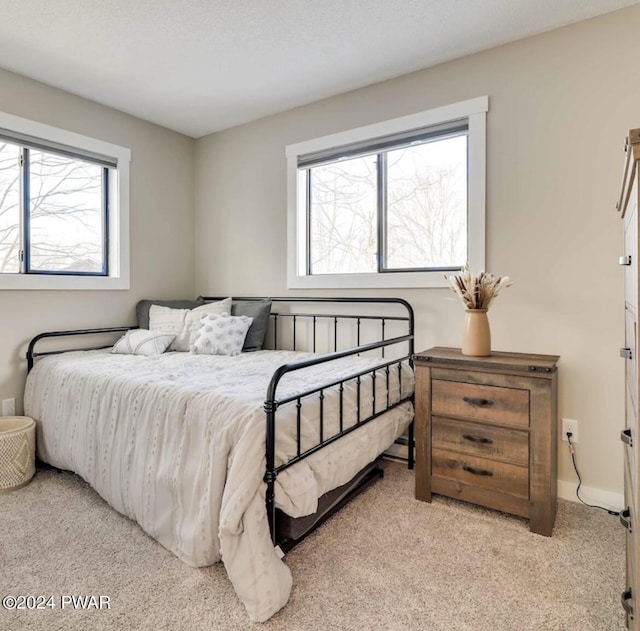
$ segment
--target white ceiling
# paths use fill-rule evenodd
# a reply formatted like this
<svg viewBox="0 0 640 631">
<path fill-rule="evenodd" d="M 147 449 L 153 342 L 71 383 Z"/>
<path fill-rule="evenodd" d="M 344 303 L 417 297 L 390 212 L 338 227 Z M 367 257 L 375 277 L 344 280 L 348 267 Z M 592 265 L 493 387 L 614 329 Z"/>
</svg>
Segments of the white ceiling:
<svg viewBox="0 0 640 631">
<path fill-rule="evenodd" d="M 200 136 L 458 57 L 638 3 L 638 0 L 83 0 L 0 0 L 0 66 L 194 137 Z"/>
</svg>

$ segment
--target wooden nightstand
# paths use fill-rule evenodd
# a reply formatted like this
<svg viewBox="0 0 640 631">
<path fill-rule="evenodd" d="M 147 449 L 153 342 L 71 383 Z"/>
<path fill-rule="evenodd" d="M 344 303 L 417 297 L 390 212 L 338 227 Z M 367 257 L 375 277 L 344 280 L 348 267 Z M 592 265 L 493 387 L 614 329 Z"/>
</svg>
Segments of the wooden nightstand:
<svg viewBox="0 0 640 631">
<path fill-rule="evenodd" d="M 435 347 L 414 356 L 416 379 L 415 439 L 416 443 L 416 498 L 430 503 L 433 492 L 528 518 L 531 531 L 548 536 L 552 534 L 557 500 L 557 356 L 496 352 L 489 357 L 470 357 L 462 355 L 459 349 Z"/>
</svg>

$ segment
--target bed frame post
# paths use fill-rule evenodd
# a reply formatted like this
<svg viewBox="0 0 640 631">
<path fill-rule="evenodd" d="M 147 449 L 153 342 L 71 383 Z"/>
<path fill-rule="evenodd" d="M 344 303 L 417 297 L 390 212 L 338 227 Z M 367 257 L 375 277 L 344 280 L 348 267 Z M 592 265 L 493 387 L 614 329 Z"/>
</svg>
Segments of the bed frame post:
<svg viewBox="0 0 640 631">
<path fill-rule="evenodd" d="M 409 302 L 402 300 L 403 303 L 408 313 L 409 323 L 408 321 L 409 334 L 411 338 L 409 342 L 409 364 L 412 369 L 414 364 L 413 359 L 415 351 L 415 317 L 413 308 Z M 412 420 L 408 429 L 408 469 L 414 469 L 414 420 Z M 415 412 L 415 391 L 411 398 L 411 402 Z"/>
<path fill-rule="evenodd" d="M 264 479 L 267 485 L 266 494 L 266 505 L 269 527 L 273 544 L 276 545 L 275 495 L 275 482 L 277 475 L 275 464 L 275 422 L 276 404 L 273 398 L 271 397 L 265 401 L 264 407 L 266 415 L 266 469 Z"/>
</svg>

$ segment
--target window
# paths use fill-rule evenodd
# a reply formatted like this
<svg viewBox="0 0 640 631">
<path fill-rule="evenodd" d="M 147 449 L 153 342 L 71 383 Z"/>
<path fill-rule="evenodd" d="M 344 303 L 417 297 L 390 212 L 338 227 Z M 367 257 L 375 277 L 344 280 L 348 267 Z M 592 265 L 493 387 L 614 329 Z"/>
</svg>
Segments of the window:
<svg viewBox="0 0 640 631">
<path fill-rule="evenodd" d="M 460 269 L 467 260 L 476 269 L 484 266 L 484 178 L 485 115 L 489 100 L 484 97 L 287 147 L 289 179 L 289 287 L 407 287 L 444 286 L 442 272 Z"/>
<path fill-rule="evenodd" d="M 128 178 L 129 150 L 124 148 L 9 115 L 0 113 L 0 289 L 127 289 L 129 284 L 128 261 Z"/>
</svg>

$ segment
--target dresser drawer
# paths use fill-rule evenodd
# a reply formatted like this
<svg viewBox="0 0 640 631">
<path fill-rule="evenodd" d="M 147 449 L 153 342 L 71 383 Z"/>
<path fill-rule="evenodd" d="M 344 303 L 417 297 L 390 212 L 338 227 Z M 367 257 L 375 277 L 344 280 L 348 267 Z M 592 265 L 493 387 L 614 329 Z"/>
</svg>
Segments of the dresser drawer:
<svg viewBox="0 0 640 631">
<path fill-rule="evenodd" d="M 631 349 L 632 355 L 632 359 L 624 359 L 625 367 L 626 389 L 627 395 L 631 400 L 632 410 L 630 410 L 633 419 L 636 419 L 636 412 L 638 403 L 637 398 L 637 391 L 638 387 L 637 378 L 637 362 L 636 351 L 637 345 L 636 341 L 637 329 L 636 314 L 628 306 L 625 310 L 625 347 Z"/>
<path fill-rule="evenodd" d="M 629 453 L 624 457 L 624 497 L 625 509 L 629 510 L 630 514 L 627 518 L 631 525 L 632 530 L 635 537 L 640 531 L 640 525 L 637 520 L 637 495 L 634 481 L 632 476 L 634 471 L 633 464 L 630 460 Z"/>
<path fill-rule="evenodd" d="M 457 416 L 466 418 L 525 427 L 529 426 L 529 391 L 518 389 L 434 379 L 432 383 L 432 411 L 433 415 Z"/>
<path fill-rule="evenodd" d="M 432 444 L 434 448 L 448 450 L 475 456 L 494 459 L 526 467 L 529 463 L 529 431 L 503 428 L 477 423 L 433 416 L 432 421 Z"/>
<path fill-rule="evenodd" d="M 634 446 L 624 445 L 624 462 L 625 502 L 633 505 L 636 511 L 639 505 L 639 479 L 640 473 L 638 470 L 638 463 L 636 459 L 637 455 L 637 437 L 632 429 L 631 433 L 634 441 Z"/>
<path fill-rule="evenodd" d="M 432 475 L 455 480 L 470 486 L 474 486 L 509 494 L 526 500 L 529 496 L 529 480 L 528 469 L 524 467 L 446 450 L 432 448 Z"/>
</svg>

